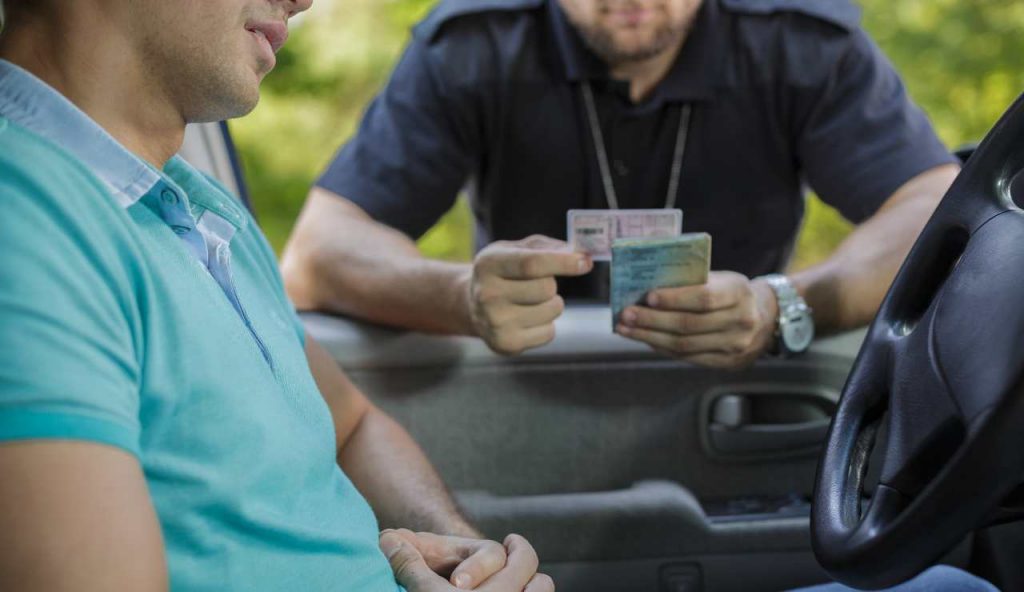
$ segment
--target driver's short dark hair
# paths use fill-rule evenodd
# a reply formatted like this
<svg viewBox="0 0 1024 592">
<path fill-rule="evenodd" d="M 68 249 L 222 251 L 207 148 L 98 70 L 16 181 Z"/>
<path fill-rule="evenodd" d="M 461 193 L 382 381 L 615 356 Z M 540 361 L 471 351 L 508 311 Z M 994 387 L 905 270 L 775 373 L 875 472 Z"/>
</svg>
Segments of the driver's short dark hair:
<svg viewBox="0 0 1024 592">
<path fill-rule="evenodd" d="M 2 32 L 11 21 L 16 12 L 20 12 L 24 7 L 25 3 L 24 0 L 0 0 L 0 32 Z"/>
<path fill-rule="evenodd" d="M 23 22 L 26 17 L 41 11 L 41 4 L 50 4 L 49 0 L 0 0 L 0 35 L 6 29 L 10 29 L 16 21 Z"/>
</svg>

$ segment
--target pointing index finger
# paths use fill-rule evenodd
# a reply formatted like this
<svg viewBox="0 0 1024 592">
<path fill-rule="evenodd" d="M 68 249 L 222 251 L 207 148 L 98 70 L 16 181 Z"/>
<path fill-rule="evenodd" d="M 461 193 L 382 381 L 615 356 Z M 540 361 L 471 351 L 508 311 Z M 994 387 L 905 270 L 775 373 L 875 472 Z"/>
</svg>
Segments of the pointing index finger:
<svg viewBox="0 0 1024 592">
<path fill-rule="evenodd" d="M 556 276 L 578 276 L 589 272 L 592 266 L 590 258 L 584 254 L 562 251 L 529 249 L 531 248 L 513 247 L 499 254 L 495 254 L 494 266 L 499 276 L 507 279 L 520 280 L 537 279 Z"/>
</svg>

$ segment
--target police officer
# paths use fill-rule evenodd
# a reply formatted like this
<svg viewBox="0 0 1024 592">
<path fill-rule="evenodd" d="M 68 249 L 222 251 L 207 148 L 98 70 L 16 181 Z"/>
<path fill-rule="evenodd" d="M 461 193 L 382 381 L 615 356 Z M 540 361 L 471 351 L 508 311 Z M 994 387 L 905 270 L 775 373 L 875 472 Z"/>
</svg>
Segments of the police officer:
<svg viewBox="0 0 1024 592">
<path fill-rule="evenodd" d="M 707 285 L 654 291 L 642 305 L 627 309 L 617 332 L 684 360 L 713 367 L 744 367 L 767 351 L 798 352 L 806 348 L 813 332 L 844 330 L 869 322 L 910 245 L 959 169 L 880 51 L 859 27 L 859 9 L 844 0 L 444 0 L 418 26 L 391 79 L 368 109 L 357 134 L 341 150 L 312 190 L 282 262 L 290 293 L 299 307 L 327 309 L 418 330 L 478 335 L 499 353 L 515 353 L 550 342 L 566 297 L 595 296 L 604 282 L 586 256 L 570 252 L 564 242 L 567 210 L 577 208 L 682 208 L 684 231 L 704 231 L 713 235 L 712 273 Z M 778 275 L 788 261 L 804 212 L 804 191 L 807 184 L 858 227 L 826 262 L 789 277 Z M 471 265 L 423 259 L 413 243 L 445 213 L 465 186 L 474 212 L 478 253 Z"/>
</svg>

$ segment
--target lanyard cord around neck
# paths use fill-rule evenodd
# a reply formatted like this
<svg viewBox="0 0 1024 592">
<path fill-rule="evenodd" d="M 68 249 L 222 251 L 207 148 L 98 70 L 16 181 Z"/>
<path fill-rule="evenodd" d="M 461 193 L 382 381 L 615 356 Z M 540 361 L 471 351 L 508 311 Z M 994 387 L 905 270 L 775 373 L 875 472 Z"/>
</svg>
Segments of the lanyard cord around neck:
<svg viewBox="0 0 1024 592">
<path fill-rule="evenodd" d="M 590 82 L 583 82 L 581 88 L 598 162 L 608 206 L 612 209 L 619 209 L 619 204 L 610 169 L 607 153 Z M 682 166 L 691 117 L 691 105 L 687 103 L 681 108 L 679 125 L 676 138 L 668 190 L 664 208 L 673 208 L 676 204 Z"/>
</svg>

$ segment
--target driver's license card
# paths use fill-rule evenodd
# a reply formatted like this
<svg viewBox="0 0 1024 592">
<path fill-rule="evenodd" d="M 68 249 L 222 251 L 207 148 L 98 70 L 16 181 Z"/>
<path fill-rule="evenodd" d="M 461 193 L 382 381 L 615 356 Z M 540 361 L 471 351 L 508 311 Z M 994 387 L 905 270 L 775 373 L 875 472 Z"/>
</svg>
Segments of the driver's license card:
<svg viewBox="0 0 1024 592">
<path fill-rule="evenodd" d="M 568 242 L 574 251 L 588 253 L 595 261 L 611 261 L 612 245 L 616 239 L 665 238 L 675 237 L 681 234 L 683 213 L 678 209 L 591 210 L 586 209 L 568 210 L 567 219 L 567 236 Z"/>
</svg>

